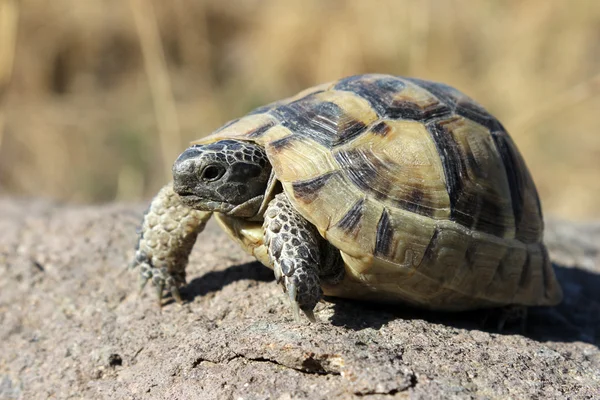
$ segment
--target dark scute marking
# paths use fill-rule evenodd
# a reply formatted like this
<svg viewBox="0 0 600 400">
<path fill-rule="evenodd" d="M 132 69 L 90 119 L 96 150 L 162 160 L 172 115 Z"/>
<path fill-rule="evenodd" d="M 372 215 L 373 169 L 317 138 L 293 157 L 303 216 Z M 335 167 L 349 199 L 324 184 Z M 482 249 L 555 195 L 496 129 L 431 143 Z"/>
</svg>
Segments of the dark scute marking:
<svg viewBox="0 0 600 400">
<path fill-rule="evenodd" d="M 337 90 L 352 90 L 349 88 L 360 86 L 363 81 L 364 83 L 364 76 L 362 75 L 354 75 L 339 80 L 337 84 L 335 85 L 334 89 Z"/>
<path fill-rule="evenodd" d="M 527 251 L 526 254 L 526 258 L 524 264 L 523 264 L 520 277 L 518 287 L 521 288 L 525 287 L 529 282 L 530 281 L 531 269 L 530 264 L 531 260 L 531 256 L 529 251 Z"/>
<path fill-rule="evenodd" d="M 504 131 L 492 132 L 492 137 L 499 152 L 503 162 L 511 195 L 512 206 L 514 215 L 515 226 L 518 227 L 522 218 L 524 201 L 525 180 L 521 172 L 520 166 L 518 162 L 518 157 L 509 141 L 510 139 Z"/>
<path fill-rule="evenodd" d="M 291 130 L 295 135 L 306 136 L 330 148 L 338 135 L 338 121 L 344 115 L 344 111 L 335 103 L 318 100 L 311 95 L 296 101 L 289 104 L 283 105 L 272 110 L 271 114 L 277 118 L 281 124 Z"/>
<path fill-rule="evenodd" d="M 276 124 L 272 121 L 268 123 L 249 132 L 248 131 L 248 136 L 252 138 L 256 138 L 261 136 L 266 132 L 272 127 Z"/>
<path fill-rule="evenodd" d="M 442 103 L 423 108 L 414 103 L 401 100 L 403 101 L 394 101 L 391 106 L 387 114 L 388 118 L 396 119 L 413 120 L 425 123 L 435 119 L 451 116 L 452 111 L 449 107 Z"/>
<path fill-rule="evenodd" d="M 354 120 L 350 122 L 347 121 L 345 125 L 342 130 L 333 142 L 333 146 L 340 146 L 345 144 L 352 140 L 358 136 L 367 129 L 367 126 L 361 121 Z"/>
<path fill-rule="evenodd" d="M 467 165 L 470 166 L 470 169 L 473 174 L 478 177 L 482 178 L 483 176 L 482 170 L 480 164 L 475 157 L 475 154 L 471 151 L 470 151 L 465 155 L 466 157 Z"/>
<path fill-rule="evenodd" d="M 374 254 L 377 256 L 389 257 L 392 249 L 393 237 L 393 232 L 388 211 L 384 208 L 381 216 L 377 226 L 376 242 L 375 245 Z"/>
<path fill-rule="evenodd" d="M 477 247 L 477 243 L 475 242 L 476 243 L 472 243 L 467 247 L 465 255 L 465 259 L 467 267 L 471 270 L 475 268 L 477 263 L 477 259 L 476 255 L 477 253 L 476 249 Z"/>
<path fill-rule="evenodd" d="M 479 229 L 485 232 L 502 236 L 505 228 L 494 222 L 499 214 L 491 214 L 499 211 L 495 202 L 485 200 L 484 196 L 468 191 L 465 182 L 469 179 L 465 160 L 452 134 L 440 123 L 429 123 L 427 127 L 436 145 L 444 170 L 451 208 L 450 219 L 470 229 Z M 482 222 L 481 217 L 482 210 L 486 217 Z M 473 160 L 472 168 L 476 168 L 476 164 Z"/>
<path fill-rule="evenodd" d="M 305 202 L 309 203 L 313 201 L 318 196 L 319 192 L 331 177 L 337 173 L 335 172 L 331 172 L 308 180 L 295 182 L 292 185 L 295 196 L 299 199 Z"/>
<path fill-rule="evenodd" d="M 457 105 L 456 112 L 457 114 L 473 121 L 487 128 L 491 131 L 500 131 L 504 129 L 500 122 L 486 111 L 486 110 L 470 101 L 462 101 Z"/>
<path fill-rule="evenodd" d="M 436 97 L 443 103 L 452 111 L 456 107 L 457 99 L 455 95 L 456 90 L 448 85 L 414 78 L 405 78 L 409 81 L 426 90 Z"/>
<path fill-rule="evenodd" d="M 371 194 L 377 199 L 391 203 L 396 206 L 411 212 L 430 217 L 434 215 L 435 209 L 425 206 L 422 201 L 427 194 L 415 188 L 408 198 L 391 198 L 390 195 L 391 188 L 394 182 L 386 179 L 384 174 L 380 173 L 385 169 L 389 169 L 389 165 L 385 165 L 381 160 L 376 157 L 371 157 L 366 153 L 358 149 L 344 149 L 334 153 L 334 157 L 350 180 L 353 184 L 363 191 Z"/>
<path fill-rule="evenodd" d="M 360 200 L 356 201 L 347 213 L 342 218 L 336 225 L 337 227 L 341 229 L 347 233 L 353 233 L 359 225 L 362 218 L 364 212 L 363 207 L 365 200 L 361 198 Z"/>
<path fill-rule="evenodd" d="M 421 212 L 420 208 L 423 200 L 425 196 L 424 192 L 418 188 L 413 188 L 408 196 L 405 201 L 403 208 L 408 211 L 417 213 L 421 214 L 428 213 L 427 211 L 433 211 L 428 209 L 425 211 Z"/>
<path fill-rule="evenodd" d="M 433 119 L 449 116 L 454 112 L 452 108 L 455 102 L 448 100 L 452 107 L 442 102 L 423 108 L 412 102 L 404 100 L 395 100 L 395 97 L 405 88 L 405 84 L 401 79 L 389 77 L 372 80 L 368 80 L 358 77 L 352 77 L 340 81 L 335 88 L 338 90 L 350 91 L 366 99 L 376 111 L 380 117 L 395 119 L 414 120 L 422 122 L 427 122 Z M 443 99 L 449 96 L 445 95 Z"/>
<path fill-rule="evenodd" d="M 378 197 L 384 197 L 387 193 L 381 193 L 374 189 L 373 186 L 378 176 L 378 170 L 365 153 L 357 149 L 351 149 L 347 150 L 344 150 L 334 153 L 334 157 L 342 167 L 352 182 L 361 189 L 374 193 Z"/>
<path fill-rule="evenodd" d="M 374 82 L 377 88 L 378 88 L 384 92 L 389 93 L 397 93 L 401 91 L 405 88 L 405 84 L 401 79 L 392 77 L 382 77 L 384 78 L 376 79 Z"/>
<path fill-rule="evenodd" d="M 552 280 L 550 275 L 552 270 L 552 267 L 549 260 L 549 256 L 548 252 L 546 248 L 543 244 L 540 244 L 541 251 L 542 255 L 542 273 L 544 292 L 544 296 L 548 298 L 548 289 L 550 289 L 553 284 Z"/>
<path fill-rule="evenodd" d="M 370 131 L 374 133 L 382 136 L 386 136 L 391 130 L 391 127 L 384 121 L 382 121 L 373 126 L 372 130 Z"/>
<path fill-rule="evenodd" d="M 269 145 L 273 151 L 278 152 L 285 150 L 291 147 L 292 146 L 294 141 L 298 140 L 298 137 L 294 136 L 295 135 L 290 135 L 274 141 L 269 144 Z"/>
<path fill-rule="evenodd" d="M 460 153 L 458 145 L 455 141 L 451 133 L 446 130 L 442 124 L 438 123 L 429 123 L 427 128 L 433 139 L 441 159 L 447 184 L 447 190 L 449 195 L 452 212 L 454 212 L 458 199 L 462 192 L 463 188 L 462 178 L 466 178 L 466 167 Z"/>
<path fill-rule="evenodd" d="M 497 201 L 495 201 L 485 196 L 481 196 L 480 201 L 479 215 L 474 224 L 473 229 L 495 235 L 499 237 L 503 237 L 507 227 L 504 220 L 501 219 L 501 215 L 503 215 L 502 210 Z"/>
<path fill-rule="evenodd" d="M 450 219 L 470 229 L 474 229 L 477 219 L 478 211 L 480 208 L 480 197 L 472 195 L 463 194 L 457 203 L 456 207 L 451 209 Z"/>
<path fill-rule="evenodd" d="M 373 80 L 368 80 L 361 76 L 355 76 L 343 79 L 338 82 L 335 87 L 336 90 L 349 91 L 358 95 L 368 101 L 380 117 L 387 117 L 392 106 L 394 96 L 404 89 L 405 85 L 400 79 L 391 77 L 385 77 Z"/>
<path fill-rule="evenodd" d="M 368 89 L 377 88 L 383 92 L 400 92 L 405 86 L 401 79 L 389 76 L 375 79 L 369 79 L 370 75 L 355 75 L 339 80 L 333 89 L 356 92 Z"/>
<path fill-rule="evenodd" d="M 424 196 L 424 195 L 423 191 L 417 188 L 413 188 L 408 198 L 408 200 L 418 204 L 419 203 L 423 200 Z"/>
<path fill-rule="evenodd" d="M 436 249 L 438 238 L 440 232 L 439 228 L 436 227 L 434 231 L 433 235 L 424 253 L 423 260 L 423 262 L 427 263 L 429 261 L 434 261 L 434 257 L 436 256 Z"/>
</svg>

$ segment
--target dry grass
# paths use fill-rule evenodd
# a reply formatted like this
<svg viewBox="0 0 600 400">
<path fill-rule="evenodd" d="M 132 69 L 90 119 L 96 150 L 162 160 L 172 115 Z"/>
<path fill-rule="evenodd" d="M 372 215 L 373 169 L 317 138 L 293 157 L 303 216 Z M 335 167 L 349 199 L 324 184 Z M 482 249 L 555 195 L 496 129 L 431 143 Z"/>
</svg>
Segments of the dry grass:
<svg viewBox="0 0 600 400">
<path fill-rule="evenodd" d="M 12 193 L 47 196 L 74 201 L 134 200 L 150 197 L 165 180 L 165 169 L 188 141 L 208 133 L 226 121 L 262 104 L 286 96 L 314 84 L 357 73 L 378 72 L 414 76 L 448 82 L 480 101 L 504 122 L 525 156 L 540 190 L 546 213 L 572 218 L 600 218 L 600 3 L 594 0 L 508 0 L 484 1 L 456 0 L 352 1 L 314 0 L 299 2 L 249 0 L 236 2 L 175 0 L 168 2 L 153 1 L 153 9 L 141 0 L 106 0 L 101 2 L 69 0 L 0 0 L 0 72 L 5 71 L 14 53 L 14 67 L 4 101 L 5 127 L 0 147 L 0 189 Z M 16 26 L 16 12 L 6 24 L 2 11 L 6 4 L 19 5 L 17 47 L 5 44 Z M 0 73 L 0 89 L 6 76 Z"/>
<path fill-rule="evenodd" d="M 4 99 L 6 90 L 10 82 L 12 75 L 13 66 L 16 42 L 16 38 L 18 15 L 18 6 L 15 0 L 0 0 L 0 149 L 1 151 L 5 128 L 5 120 Z"/>
</svg>

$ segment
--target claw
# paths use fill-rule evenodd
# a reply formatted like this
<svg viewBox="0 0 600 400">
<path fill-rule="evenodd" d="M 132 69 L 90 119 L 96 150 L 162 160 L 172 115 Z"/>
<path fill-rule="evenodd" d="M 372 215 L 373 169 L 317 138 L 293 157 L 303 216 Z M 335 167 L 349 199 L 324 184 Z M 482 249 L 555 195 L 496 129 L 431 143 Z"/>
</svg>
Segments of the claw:
<svg viewBox="0 0 600 400">
<path fill-rule="evenodd" d="M 274 273 L 275 279 L 278 284 L 281 283 L 282 279 L 282 274 L 281 269 L 278 264 L 275 264 L 273 269 L 274 271 Z"/>
<path fill-rule="evenodd" d="M 165 286 L 164 283 L 159 283 L 161 284 L 156 284 L 155 288 L 156 290 L 158 301 L 159 308 L 160 307 L 162 307 L 162 302 L 164 287 Z"/>
<path fill-rule="evenodd" d="M 176 300 L 179 305 L 182 305 L 183 303 L 180 293 L 177 287 L 178 286 L 172 285 L 170 289 L 170 290 L 172 297 Z"/>
<path fill-rule="evenodd" d="M 317 321 L 313 310 L 303 309 L 302 310 L 306 316 L 311 322 L 316 323 Z"/>
<path fill-rule="evenodd" d="M 520 330 L 522 334 L 526 334 L 527 322 L 526 318 L 527 314 L 527 308 L 520 306 L 507 306 L 502 309 L 502 311 L 498 320 L 497 329 L 500 333 L 503 331 L 507 322 L 518 320 L 520 323 Z"/>
<path fill-rule="evenodd" d="M 300 322 L 301 321 L 300 316 L 300 308 L 296 300 L 297 290 L 296 286 L 293 284 L 289 284 L 285 286 L 287 286 L 288 294 L 290 301 L 292 309 L 293 314 L 296 321 L 296 322 Z"/>
</svg>

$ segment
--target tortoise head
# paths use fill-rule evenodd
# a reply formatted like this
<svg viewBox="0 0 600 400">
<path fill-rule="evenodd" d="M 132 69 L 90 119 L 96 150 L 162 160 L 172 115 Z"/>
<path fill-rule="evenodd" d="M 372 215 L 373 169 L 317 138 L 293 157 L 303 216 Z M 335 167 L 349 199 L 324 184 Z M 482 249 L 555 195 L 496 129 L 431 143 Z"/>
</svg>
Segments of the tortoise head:
<svg viewBox="0 0 600 400">
<path fill-rule="evenodd" d="M 271 173 L 271 166 L 266 155 L 264 148 L 253 143 L 235 140 L 223 140 L 203 145 L 194 145 L 185 150 L 175 162 L 172 169 L 174 182 L 174 191 L 178 194 L 185 205 L 198 210 L 218 212 L 237 217 L 252 217 L 257 214 L 263 201 Z"/>
</svg>

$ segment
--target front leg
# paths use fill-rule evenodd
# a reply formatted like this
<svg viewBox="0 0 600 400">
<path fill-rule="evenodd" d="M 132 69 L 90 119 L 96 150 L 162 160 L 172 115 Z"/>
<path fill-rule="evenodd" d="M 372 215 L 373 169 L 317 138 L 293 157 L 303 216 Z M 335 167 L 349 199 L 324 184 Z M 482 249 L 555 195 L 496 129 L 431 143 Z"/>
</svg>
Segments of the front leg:
<svg viewBox="0 0 600 400">
<path fill-rule="evenodd" d="M 139 234 L 135 257 L 130 266 L 131 268 L 140 267 L 140 292 L 150 279 L 157 291 L 159 306 L 162 302 L 162 296 L 165 289 L 169 291 L 176 300 L 181 303 L 181 299 L 178 288 L 185 284 L 185 268 L 187 264 L 189 255 L 199 233 L 202 232 L 212 213 L 195 210 L 184 205 L 177 194 L 173 190 L 172 184 L 168 184 L 160 190 L 153 200 L 145 214 Z"/>
<path fill-rule="evenodd" d="M 311 321 L 315 321 L 313 310 L 323 294 L 320 284 L 321 266 L 320 268 L 321 256 L 320 243 L 321 239 L 315 227 L 297 212 L 292 206 L 284 193 L 279 193 L 269 204 L 264 217 L 264 224 L 265 242 L 274 271 L 277 282 L 282 284 L 283 288 L 288 294 L 291 301 L 295 317 L 299 319 L 299 310 L 302 310 Z"/>
</svg>

